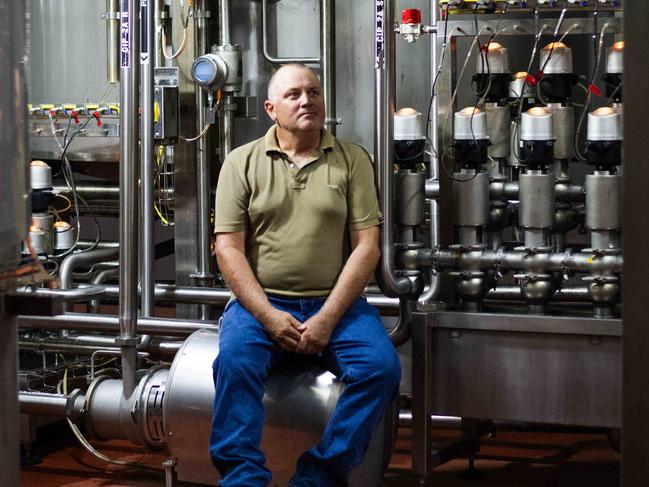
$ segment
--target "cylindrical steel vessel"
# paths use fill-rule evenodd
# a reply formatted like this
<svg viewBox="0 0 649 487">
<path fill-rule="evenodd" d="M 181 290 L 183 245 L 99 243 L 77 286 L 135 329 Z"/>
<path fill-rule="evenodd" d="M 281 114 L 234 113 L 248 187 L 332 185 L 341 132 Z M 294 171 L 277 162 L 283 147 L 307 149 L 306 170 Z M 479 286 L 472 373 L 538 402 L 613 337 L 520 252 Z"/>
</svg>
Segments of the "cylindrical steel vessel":
<svg viewBox="0 0 649 487">
<path fill-rule="evenodd" d="M 553 225 L 555 213 L 554 208 L 555 176 L 552 174 L 543 174 L 527 173 L 520 175 L 519 180 L 520 187 L 519 192 L 520 207 L 519 208 L 519 226 L 523 228 L 549 228 Z"/>
<path fill-rule="evenodd" d="M 413 226 L 422 224 L 424 220 L 424 216 L 425 196 L 424 189 L 426 173 L 420 172 L 400 171 L 397 175 L 396 180 L 397 188 L 397 209 L 396 216 L 397 222 L 401 225 Z"/>
<path fill-rule="evenodd" d="M 483 226 L 487 224 L 489 220 L 489 175 L 485 172 L 481 172 L 474 177 L 463 173 L 455 173 L 454 176 L 457 180 L 453 182 L 454 222 L 460 226 Z"/>
<path fill-rule="evenodd" d="M 597 174 L 587 175 L 585 180 L 586 196 L 586 223 L 588 228 L 598 230 L 616 230 L 620 228 L 621 185 L 621 175 L 604 174 L 596 173 Z"/>
<path fill-rule="evenodd" d="M 178 460 L 178 480 L 215 485 L 219 476 L 210 459 L 209 448 L 214 390 L 212 375 L 212 364 L 219 351 L 218 332 L 200 329 L 189 337 L 177 354 L 169 374 L 163 404 L 163 420 L 167 446 L 172 456 Z M 304 362 L 291 363 L 286 369 L 280 366 L 273 370 L 267 382 L 264 403 L 266 416 L 262 447 L 266 455 L 267 464 L 274 474 L 273 484 L 285 485 L 293 473 L 298 456 L 307 449 L 317 443 L 342 391 L 342 384 L 330 373 L 305 360 Z M 364 462 L 352 474 L 349 485 L 357 487 L 378 486 L 391 448 L 398 415 L 386 413 L 386 418 L 374 433 Z"/>
<path fill-rule="evenodd" d="M 575 119 L 574 108 L 571 106 L 564 106 L 558 103 L 548 103 L 547 108 L 552 114 L 553 132 L 555 137 L 554 150 L 555 159 L 572 159 L 574 152 L 573 148 L 575 135 Z"/>
<path fill-rule="evenodd" d="M 507 105 L 501 106 L 494 103 L 487 103 L 484 108 L 486 112 L 488 136 L 491 143 L 487 153 L 493 158 L 506 158 L 510 155 L 511 133 L 510 135 L 511 123 L 510 109 Z"/>
</svg>

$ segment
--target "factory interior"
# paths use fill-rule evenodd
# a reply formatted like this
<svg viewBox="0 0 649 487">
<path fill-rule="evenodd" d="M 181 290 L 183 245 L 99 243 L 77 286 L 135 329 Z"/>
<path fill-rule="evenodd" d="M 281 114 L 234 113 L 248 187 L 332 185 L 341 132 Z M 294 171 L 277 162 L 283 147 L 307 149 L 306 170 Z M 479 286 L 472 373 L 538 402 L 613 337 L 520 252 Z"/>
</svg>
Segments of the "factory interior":
<svg viewBox="0 0 649 487">
<path fill-rule="evenodd" d="M 337 138 L 361 145 L 372 158 L 381 213 L 379 264 L 363 295 L 376 307 L 402 364 L 400 391 L 374 431 L 365 458 L 348 477 L 349 487 L 508 486 L 643 486 L 649 484 L 649 327 L 646 282 L 649 271 L 649 139 L 646 134 L 649 102 L 649 5 L 639 0 L 0 0 L 0 151 L 1 177 L 0 288 L 0 486 L 147 486 L 218 485 L 219 476 L 208 451 L 215 391 L 211 366 L 219 352 L 219 320 L 231 295 L 214 257 L 215 193 L 222 163 L 232 150 L 263 136 L 273 123 L 264 111 L 270 77 L 282 64 L 299 63 L 312 68 L 322 83 L 326 129 Z M 305 360 L 272 370 L 266 384 L 263 449 L 276 486 L 286 485 L 302 452 L 318 442 L 344 385 L 318 361 Z"/>
</svg>

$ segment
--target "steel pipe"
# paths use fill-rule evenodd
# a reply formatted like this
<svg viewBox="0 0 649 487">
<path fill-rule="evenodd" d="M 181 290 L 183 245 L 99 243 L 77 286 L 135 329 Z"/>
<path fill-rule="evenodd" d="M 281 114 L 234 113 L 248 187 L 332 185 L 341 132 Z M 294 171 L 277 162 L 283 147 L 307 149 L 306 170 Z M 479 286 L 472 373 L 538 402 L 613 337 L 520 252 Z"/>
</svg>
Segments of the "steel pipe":
<svg viewBox="0 0 649 487">
<path fill-rule="evenodd" d="M 91 281 L 91 284 L 101 284 L 104 291 L 104 296 L 106 293 L 106 287 L 102 285 L 109 279 L 117 277 L 119 274 L 119 267 L 114 267 L 116 268 L 105 269 L 98 272 L 94 275 Z M 100 313 L 100 299 L 93 299 L 88 306 L 88 313 Z"/>
<path fill-rule="evenodd" d="M 321 77 L 323 89 L 325 108 L 325 126 L 334 136 L 336 133 L 337 120 L 336 113 L 336 81 L 335 58 L 335 0 L 320 0 L 320 53 Z"/>
<path fill-rule="evenodd" d="M 59 271 L 59 276 L 62 289 L 70 289 L 72 286 L 73 271 L 79 267 L 90 265 L 105 261 L 114 259 L 119 256 L 119 247 L 111 247 L 113 248 L 96 249 L 89 251 L 73 253 L 66 257 L 61 264 Z M 63 306 L 64 311 L 68 308 L 65 303 Z"/>
<path fill-rule="evenodd" d="M 231 45 L 230 20 L 230 0 L 219 0 L 218 6 L 219 10 L 219 44 L 223 46 Z"/>
<path fill-rule="evenodd" d="M 23 338 L 19 340 L 19 351 L 25 351 L 59 353 L 68 353 L 78 355 L 88 355 L 99 348 L 120 351 L 114 345 L 115 341 L 113 336 L 87 336 L 83 337 L 67 336 L 65 340 L 39 339 L 31 339 Z M 167 341 L 153 340 L 145 347 L 140 347 L 140 351 L 152 354 L 169 356 L 175 354 L 182 345 L 182 340 L 176 341 Z"/>
<path fill-rule="evenodd" d="M 139 121 L 138 118 L 139 104 L 138 100 L 139 24 L 138 14 L 139 0 L 124 0 L 121 5 L 122 58 L 121 67 L 120 100 L 120 161 L 119 176 L 120 198 L 119 237 L 120 246 L 119 263 L 120 298 L 119 303 L 119 344 L 122 348 L 122 370 L 124 382 L 123 396 L 129 398 L 136 388 L 136 372 L 137 364 L 136 347 L 138 268 L 138 163 Z"/>
<path fill-rule="evenodd" d="M 556 291 L 551 298 L 551 302 L 589 302 L 591 299 L 589 293 L 588 288 L 584 286 L 571 286 L 561 288 Z M 492 289 L 487 292 L 485 299 L 518 301 L 524 299 L 521 289 L 519 285 L 498 285 L 496 289 Z"/>
<path fill-rule="evenodd" d="M 78 420 L 82 416 L 82 412 L 84 404 L 84 397 L 78 390 L 68 395 L 21 391 L 18 395 L 19 399 L 20 412 L 23 414 L 34 414 L 63 417 L 67 417 L 74 421 Z"/>
<path fill-rule="evenodd" d="M 490 200 L 519 200 L 519 190 L 520 186 L 518 181 L 492 181 L 490 184 Z M 583 185 L 569 184 L 561 182 L 555 184 L 555 198 L 557 202 L 585 202 L 585 191 Z"/>
<path fill-rule="evenodd" d="M 18 316 L 19 327 L 25 328 L 66 329 L 90 332 L 99 332 L 114 333 L 120 330 L 120 317 L 113 315 L 95 315 L 84 313 L 66 313 L 61 315 L 51 316 Z M 211 329 L 218 330 L 217 322 L 213 321 L 200 322 L 158 318 L 141 318 L 138 323 L 138 330 L 143 333 L 154 335 L 185 337 L 200 329 Z"/>
<path fill-rule="evenodd" d="M 392 151 L 395 75 L 395 55 L 394 36 L 392 30 L 394 9 L 392 0 L 383 1 L 377 0 L 375 4 L 376 8 L 375 36 L 377 40 L 375 74 L 375 142 L 374 151 L 377 170 L 381 209 L 385 220 L 381 228 L 381 257 L 377 271 L 377 280 L 383 292 L 390 297 L 401 297 L 413 293 L 413 282 L 407 277 L 397 276 L 394 267 L 394 200 L 394 195 L 392 159 Z"/>
<path fill-rule="evenodd" d="M 26 287 L 16 289 L 19 294 L 35 296 L 48 296 L 61 298 L 62 302 L 69 302 L 86 301 L 95 298 L 99 298 L 105 295 L 105 290 L 103 286 L 92 286 L 82 287 L 84 288 L 60 289 L 41 288 L 33 289 Z"/>
<path fill-rule="evenodd" d="M 269 54 L 268 49 L 268 0 L 262 0 L 262 49 L 264 58 L 270 63 L 275 64 L 297 63 L 308 64 L 316 64 L 320 63 L 320 57 L 276 57 Z"/>
<path fill-rule="evenodd" d="M 106 23 L 107 67 L 107 80 L 110 84 L 119 82 L 120 71 L 119 66 L 120 40 L 119 4 L 118 0 L 106 0 L 106 8 L 105 17 Z"/>
<path fill-rule="evenodd" d="M 154 123 L 154 45 L 155 13 L 154 0 L 141 0 L 140 5 L 140 19 L 142 23 L 140 35 L 141 114 L 142 124 L 140 164 L 140 202 L 141 222 L 140 247 L 141 263 L 140 267 L 141 283 L 141 316 L 153 316 L 155 305 L 153 296 L 155 283 L 154 278 L 154 220 L 154 160 L 155 156 Z"/>
</svg>

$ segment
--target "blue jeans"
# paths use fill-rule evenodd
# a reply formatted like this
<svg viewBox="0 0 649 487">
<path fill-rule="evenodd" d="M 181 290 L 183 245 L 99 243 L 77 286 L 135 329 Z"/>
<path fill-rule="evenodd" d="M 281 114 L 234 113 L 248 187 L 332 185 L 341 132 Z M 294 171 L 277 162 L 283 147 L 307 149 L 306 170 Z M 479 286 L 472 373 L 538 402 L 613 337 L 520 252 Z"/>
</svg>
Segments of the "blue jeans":
<svg viewBox="0 0 649 487">
<path fill-rule="evenodd" d="M 345 484 L 348 473 L 363 460 L 373 430 L 381 419 L 386 408 L 397 392 L 401 376 L 400 362 L 393 346 L 381 323 L 378 311 L 360 297 L 349 309 L 333 331 L 329 344 L 320 356 L 325 366 L 345 384 L 335 410 L 328 423 L 319 444 L 311 448 L 299 458 L 294 476 L 288 485 L 296 487 L 330 487 Z M 271 472 L 264 465 L 265 458 L 260 448 L 264 414 L 262 401 L 269 370 L 286 352 L 273 342 L 263 326 L 236 300 L 225 310 L 220 331 L 220 351 L 213 365 L 214 379 L 216 392 L 210 446 L 211 459 L 221 473 L 221 487 L 258 487 L 268 485 L 272 477 Z M 284 298 L 270 297 L 271 304 L 279 309 L 291 313 L 299 322 L 304 322 L 317 313 L 324 303 L 325 298 Z"/>
</svg>

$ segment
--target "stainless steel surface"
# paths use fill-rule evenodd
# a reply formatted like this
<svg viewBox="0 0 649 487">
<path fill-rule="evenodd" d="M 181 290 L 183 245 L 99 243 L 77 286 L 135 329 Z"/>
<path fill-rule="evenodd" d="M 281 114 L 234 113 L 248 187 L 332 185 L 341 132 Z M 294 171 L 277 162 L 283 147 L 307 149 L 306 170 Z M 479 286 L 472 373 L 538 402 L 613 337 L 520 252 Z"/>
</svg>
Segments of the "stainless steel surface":
<svg viewBox="0 0 649 487">
<path fill-rule="evenodd" d="M 412 291 L 413 287 L 412 281 L 406 277 L 396 275 L 394 265 L 394 191 L 392 157 L 395 71 L 394 66 L 394 36 L 390 29 L 386 29 L 388 33 L 384 35 L 384 27 L 393 25 L 394 9 L 392 0 L 381 2 L 376 1 L 376 8 L 380 9 L 381 15 L 377 15 L 375 30 L 376 39 L 383 38 L 383 45 L 377 46 L 375 70 L 375 112 L 376 120 L 374 149 L 376 169 L 378 175 L 379 197 L 381 209 L 385 220 L 381 228 L 381 257 L 377 273 L 377 279 L 382 290 L 388 297 L 398 297 L 407 295 Z"/>
<path fill-rule="evenodd" d="M 66 329 L 83 331 L 110 332 L 117 334 L 119 330 L 119 317 L 114 315 L 93 315 L 85 313 L 66 313 L 61 315 L 51 316 L 19 316 L 19 328 Z M 200 329 L 218 329 L 216 322 L 212 321 L 197 322 L 174 319 L 152 318 L 141 318 L 138 323 L 138 331 L 145 334 L 168 336 L 185 337 Z"/>
<path fill-rule="evenodd" d="M 141 229 L 139 253 L 141 257 L 140 272 L 141 299 L 140 316 L 153 316 L 155 307 L 154 292 L 155 283 L 154 278 L 155 259 L 154 246 L 155 242 L 154 227 L 155 220 L 154 205 L 154 163 L 156 147 L 154 139 L 154 61 L 153 57 L 154 41 L 154 4 L 154 0 L 142 0 L 140 4 L 141 40 L 140 65 L 141 129 L 140 178 L 140 217 Z"/>
<path fill-rule="evenodd" d="M 549 103 L 546 108 L 552 113 L 553 134 L 555 134 L 554 151 L 555 159 L 573 159 L 574 155 L 575 121 L 575 109 L 571 106 L 562 106 L 561 104 Z M 555 173 L 558 177 L 560 175 Z"/>
<path fill-rule="evenodd" d="M 230 11 L 230 0 L 218 0 L 219 24 L 219 45 L 224 46 L 232 45 L 230 29 L 231 24 Z"/>
<path fill-rule="evenodd" d="M 645 40 L 649 31 L 649 10 L 643 0 L 625 0 L 624 5 L 625 12 L 624 21 L 625 48 L 624 59 L 624 94 L 626 102 L 624 108 L 624 184 L 622 226 L 626 232 L 623 247 L 625 259 L 622 298 L 622 312 L 624 317 L 622 397 L 623 409 L 622 449 L 624 453 L 621 470 L 623 487 L 631 487 L 644 484 L 649 476 L 649 444 L 646 440 L 649 435 L 649 422 L 645 419 L 649 408 L 649 390 L 646 386 L 646 372 L 649 368 L 649 328 L 647 324 L 647 290 L 646 285 L 649 268 L 647 261 L 649 250 L 649 194 L 646 189 L 649 178 L 649 153 L 647 149 L 646 118 L 646 108 L 649 101 L 649 58 L 646 54 Z"/>
<path fill-rule="evenodd" d="M 491 143 L 488 149 L 488 154 L 493 158 L 504 158 L 509 157 L 510 151 L 510 141 L 511 137 L 510 130 L 511 124 L 510 107 L 506 105 L 504 106 L 498 106 L 497 104 L 487 103 L 484 108 L 487 119 L 487 128 L 489 139 Z"/>
<path fill-rule="evenodd" d="M 397 173 L 395 179 L 397 199 L 395 205 L 395 219 L 398 225 L 415 226 L 423 224 L 424 220 L 425 195 L 424 188 L 426 173 L 422 172 L 412 172 L 408 170 L 402 170 Z"/>
<path fill-rule="evenodd" d="M 94 184 L 90 183 L 76 183 L 76 192 L 88 202 L 97 201 L 117 201 L 119 198 L 119 186 L 115 184 L 111 183 Z M 52 185 L 54 190 L 64 194 L 69 194 L 70 189 L 67 185 L 56 184 Z"/>
<path fill-rule="evenodd" d="M 262 27 L 262 46 L 264 58 L 270 63 L 275 64 L 295 63 L 312 64 L 317 64 L 321 61 L 319 57 L 277 57 L 270 54 L 268 46 L 268 32 L 269 28 L 268 23 L 268 0 L 262 0 L 262 13 L 261 17 Z"/>
<path fill-rule="evenodd" d="M 415 326 L 430 326 L 431 374 L 429 384 L 413 383 L 413 387 L 435 388 L 429 413 L 456 416 L 588 426 L 619 427 L 621 423 L 621 322 L 612 320 L 605 324 L 593 319 L 576 320 L 553 317 L 536 317 L 500 314 L 486 320 L 482 314 L 471 317 L 464 313 L 444 313 L 414 316 Z"/>
<path fill-rule="evenodd" d="M 60 289 L 38 288 L 34 289 L 30 288 L 20 288 L 17 290 L 18 294 L 38 296 L 50 296 L 60 298 L 65 302 L 70 302 L 85 301 L 104 296 L 106 290 L 101 286 L 95 286 L 91 285 L 83 288 L 67 289 Z"/>
<path fill-rule="evenodd" d="M 273 482 L 284 485 L 293 473 L 297 456 L 317 442 L 342 390 L 342 384 L 330 373 L 316 366 L 310 361 L 281 364 L 272 371 L 266 385 L 266 393 L 264 397 L 265 415 L 265 425 L 262 444 L 268 466 L 274 472 Z M 179 480 L 203 483 L 216 484 L 218 474 L 209 457 L 209 435 L 211 428 L 214 388 L 212 376 L 212 364 L 219 352 L 217 332 L 201 330 L 189 337 L 175 358 L 170 371 L 163 404 L 163 414 L 167 445 L 172 456 L 178 459 L 177 467 Z M 350 486 L 362 487 L 380 484 L 383 468 L 383 449 L 392 447 L 384 443 L 386 434 L 395 424 L 396 416 L 380 426 L 371 439 L 369 451 L 364 462 L 350 478 Z"/>
<path fill-rule="evenodd" d="M 36 104 L 47 103 L 97 103 L 108 89 L 106 65 L 107 54 L 106 23 L 102 16 L 106 9 L 105 1 L 69 0 L 64 1 L 42 0 L 32 0 L 26 4 L 29 14 L 30 68 L 30 89 L 28 102 Z M 113 103 L 119 97 L 116 85 L 105 100 Z"/>
<path fill-rule="evenodd" d="M 78 390 L 68 395 L 20 391 L 18 394 L 20 410 L 20 414 L 30 414 L 49 415 L 69 418 L 75 420 L 81 417 L 84 404 L 84 397 Z"/>
<path fill-rule="evenodd" d="M 62 289 L 68 289 L 72 287 L 73 276 L 73 272 L 80 267 L 114 259 L 119 256 L 119 247 L 104 249 L 100 248 L 89 251 L 78 252 L 68 255 L 61 264 L 59 271 L 59 276 Z M 64 304 L 64 310 L 66 309 Z"/>
<path fill-rule="evenodd" d="M 590 302 L 590 297 L 588 288 L 584 286 L 563 286 L 554 293 L 551 299 L 552 302 Z M 501 300 L 519 300 L 524 299 L 519 285 L 499 285 L 494 289 L 490 289 L 485 296 L 486 299 Z"/>
<path fill-rule="evenodd" d="M 323 89 L 325 108 L 325 127 L 334 135 L 336 135 L 337 118 L 336 117 L 336 81 L 336 21 L 335 0 L 320 0 L 320 53 L 321 77 Z"/>
<path fill-rule="evenodd" d="M 458 226 L 484 227 L 488 222 L 489 216 L 489 175 L 485 172 L 481 172 L 476 175 L 465 173 L 455 173 L 455 178 L 463 182 L 453 181 L 453 200 L 454 220 Z M 467 242 L 470 243 L 479 243 L 477 242 Z"/>
<path fill-rule="evenodd" d="M 555 197 L 557 202 L 583 202 L 585 199 L 585 193 L 583 185 L 573 184 L 568 184 L 564 182 L 558 182 L 555 186 Z M 518 200 L 519 194 L 519 181 L 492 181 L 490 184 L 490 198 L 493 200 L 505 199 L 512 200 Z"/>
<path fill-rule="evenodd" d="M 210 221 L 210 198 L 211 192 L 210 179 L 210 146 L 208 137 L 201 137 L 196 142 L 197 211 L 197 270 L 195 275 L 200 278 L 195 281 L 199 284 L 207 285 L 213 276 L 210 272 L 210 244 L 211 240 Z M 199 0 L 195 6 L 199 13 L 194 22 L 195 44 L 196 55 L 200 56 L 209 52 L 208 39 L 208 24 L 204 14 L 207 9 L 207 0 Z M 206 124 L 205 108 L 207 107 L 207 96 L 205 90 L 196 88 L 196 129 L 198 134 L 203 130 Z M 209 318 L 209 309 L 203 305 L 200 309 L 200 318 L 204 320 Z M 229 18 L 220 17 L 221 28 L 225 27 L 229 32 Z M 221 0 L 219 10 L 222 15 L 224 10 L 229 10 L 222 4 L 227 0 Z"/>
<path fill-rule="evenodd" d="M 520 174 L 519 183 L 520 187 L 519 194 L 520 201 L 519 212 L 519 226 L 523 228 L 542 229 L 551 227 L 554 222 L 554 202 L 555 176 L 552 174 L 527 174 Z"/>
<path fill-rule="evenodd" d="M 614 175 L 610 174 L 597 173 L 595 174 L 586 175 L 585 183 L 586 197 L 586 224 L 589 229 L 602 230 L 619 230 L 621 226 L 622 177 L 618 174 Z"/>
<path fill-rule="evenodd" d="M 137 324 L 138 298 L 138 234 L 139 230 L 138 171 L 138 141 L 139 125 L 138 121 L 139 41 L 139 3 L 135 0 L 125 0 L 122 4 L 121 30 L 122 37 L 127 34 L 129 43 L 122 54 L 120 97 L 120 168 L 119 173 L 120 197 L 119 238 L 120 243 L 119 262 L 119 279 L 121 292 L 119 302 L 119 317 L 121 346 L 123 351 L 122 360 L 122 369 L 125 401 L 131 396 L 136 386 L 136 364 L 135 339 Z M 124 60 L 125 53 L 128 58 L 128 64 Z"/>
<path fill-rule="evenodd" d="M 110 83 L 114 83 L 119 82 L 120 70 L 120 24 L 119 17 L 120 9 L 118 0 L 106 0 L 106 10 L 105 14 L 106 28 L 106 38 L 107 80 Z"/>
</svg>

